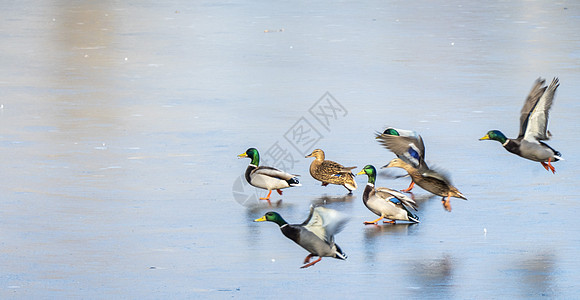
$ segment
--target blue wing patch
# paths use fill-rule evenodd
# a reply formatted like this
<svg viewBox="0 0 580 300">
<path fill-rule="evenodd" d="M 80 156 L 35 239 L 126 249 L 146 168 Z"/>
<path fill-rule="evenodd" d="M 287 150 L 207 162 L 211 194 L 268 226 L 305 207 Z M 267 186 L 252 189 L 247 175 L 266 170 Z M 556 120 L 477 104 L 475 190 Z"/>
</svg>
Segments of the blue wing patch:
<svg viewBox="0 0 580 300">
<path fill-rule="evenodd" d="M 420 160 L 420 155 L 418 151 L 416 150 L 415 149 L 414 145 L 410 145 L 410 146 L 405 154 L 404 152 L 404 156 L 412 166 L 416 168 L 419 166 Z"/>
<path fill-rule="evenodd" d="M 420 158 L 420 156 L 418 152 L 411 147 L 409 147 L 408 152 L 411 156 L 412 157 L 418 161 Z"/>
<path fill-rule="evenodd" d="M 402 202 L 398 199 L 393 197 L 389 199 L 389 201 L 395 204 L 402 204 Z"/>
</svg>

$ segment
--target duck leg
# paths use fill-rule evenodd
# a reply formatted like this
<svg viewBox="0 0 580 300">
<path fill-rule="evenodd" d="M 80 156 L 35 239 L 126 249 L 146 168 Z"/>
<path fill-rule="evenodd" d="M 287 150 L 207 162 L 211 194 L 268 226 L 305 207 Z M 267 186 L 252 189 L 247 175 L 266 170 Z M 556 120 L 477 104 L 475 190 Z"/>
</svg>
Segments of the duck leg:
<svg viewBox="0 0 580 300">
<path fill-rule="evenodd" d="M 305 258 L 303 263 L 305 264 L 309 263 L 311 258 L 316 255 L 310 254 Z"/>
<path fill-rule="evenodd" d="M 447 197 L 443 197 L 442 199 L 442 203 L 445 209 L 449 212 L 451 212 L 452 208 L 451 209 L 450 201 L 451 193 L 449 193 Z"/>
<path fill-rule="evenodd" d="M 383 220 L 383 224 L 387 224 L 385 223 L 391 224 L 395 224 L 396 223 L 395 220 Z"/>
<path fill-rule="evenodd" d="M 276 190 L 279 195 L 282 195 L 283 194 L 282 190 L 278 189 Z"/>
<path fill-rule="evenodd" d="M 322 182 L 321 186 L 328 186 L 329 183 L 327 182 Z"/>
<path fill-rule="evenodd" d="M 311 266 L 321 261 L 322 257 L 319 257 L 319 258 L 299 268 L 306 268 Z M 314 255 L 311 254 L 306 257 L 308 258 L 314 256 Z"/>
<path fill-rule="evenodd" d="M 549 169 L 548 164 L 544 163 L 545 162 L 540 162 L 544 168 L 548 171 L 549 171 Z"/>
<path fill-rule="evenodd" d="M 548 163 L 547 164 L 550 169 L 553 173 L 554 175 L 555 173 L 555 169 L 551 164 L 551 156 L 548 160 Z"/>
<path fill-rule="evenodd" d="M 384 216 L 382 216 L 377 219 L 373 221 L 365 221 L 364 224 L 375 224 L 375 226 L 377 222 L 384 218 Z"/>
<path fill-rule="evenodd" d="M 406 189 L 400 190 L 403 192 L 410 192 L 413 188 L 415 184 L 414 181 L 411 181 L 411 182 L 408 188 Z"/>
<path fill-rule="evenodd" d="M 270 206 L 271 206 L 270 195 L 271 197 L 272 190 L 269 190 L 269 192 L 267 196 L 265 197 L 261 197 L 258 199 L 263 200 L 267 200 L 269 205 Z"/>
</svg>

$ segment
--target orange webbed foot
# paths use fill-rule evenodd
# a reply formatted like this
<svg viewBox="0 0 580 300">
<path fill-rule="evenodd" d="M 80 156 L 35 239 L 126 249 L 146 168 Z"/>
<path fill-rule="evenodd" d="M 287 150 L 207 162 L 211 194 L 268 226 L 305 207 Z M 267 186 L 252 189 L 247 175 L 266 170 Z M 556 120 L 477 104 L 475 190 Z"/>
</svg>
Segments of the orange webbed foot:
<svg viewBox="0 0 580 300">
<path fill-rule="evenodd" d="M 406 189 L 401 190 L 401 192 L 410 192 L 413 188 L 415 184 L 414 181 L 411 181 L 411 182 L 408 188 Z"/>
<path fill-rule="evenodd" d="M 373 221 L 365 221 L 364 224 L 369 225 L 369 224 L 373 224 L 376 225 L 378 221 L 379 221 L 385 217 L 382 216 L 377 219 Z"/>
<path fill-rule="evenodd" d="M 283 194 L 282 190 L 278 189 L 276 190 L 280 196 L 281 195 Z"/>
<path fill-rule="evenodd" d="M 554 175 L 555 173 L 555 169 L 551 164 L 551 158 L 549 158 L 547 164 L 550 169 L 551 170 Z"/>
<path fill-rule="evenodd" d="M 258 198 L 261 200 L 265 200 L 267 201 L 269 206 L 271 206 L 271 204 L 270 197 L 272 192 L 271 189 L 266 197 L 262 197 Z"/>
<path fill-rule="evenodd" d="M 272 192 L 272 190 L 269 190 L 269 192 L 267 196 L 265 197 L 261 197 L 258 199 L 263 200 L 269 200 Z"/>
<path fill-rule="evenodd" d="M 442 203 L 445 209 L 449 212 L 453 211 L 452 210 L 450 203 L 450 198 L 451 196 L 450 195 L 448 196 L 447 197 L 442 199 Z"/>
<path fill-rule="evenodd" d="M 321 261 L 322 257 L 319 257 L 318 259 L 311 262 L 305 265 L 300 267 L 300 268 L 304 269 L 302 268 L 307 268 Z M 311 255 L 308 256 L 315 256 L 311 254 Z"/>
<path fill-rule="evenodd" d="M 544 168 L 548 171 L 551 171 L 554 175 L 555 173 L 555 167 L 551 165 L 551 159 L 550 157 L 547 163 L 543 162 L 540 162 Z"/>
</svg>

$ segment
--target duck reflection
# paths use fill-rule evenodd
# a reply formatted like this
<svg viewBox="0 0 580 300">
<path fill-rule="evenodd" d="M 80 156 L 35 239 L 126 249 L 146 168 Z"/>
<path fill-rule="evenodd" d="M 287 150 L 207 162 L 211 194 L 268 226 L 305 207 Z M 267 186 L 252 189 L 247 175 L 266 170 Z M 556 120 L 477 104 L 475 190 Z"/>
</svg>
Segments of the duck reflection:
<svg viewBox="0 0 580 300">
<path fill-rule="evenodd" d="M 555 272 L 555 261 L 554 254 L 550 252 L 541 252 L 524 258 L 521 262 L 517 263 L 513 271 L 518 276 L 513 276 L 516 278 L 520 278 L 519 282 L 521 291 L 523 297 L 546 296 L 555 296 L 553 275 Z"/>
<path fill-rule="evenodd" d="M 365 260 L 370 263 L 375 263 L 377 255 L 384 255 L 383 247 L 388 246 L 386 245 L 393 242 L 387 238 L 380 238 L 388 235 L 393 236 L 404 237 L 412 233 L 416 227 L 418 223 L 406 223 L 384 224 L 378 225 L 366 225 L 364 228 L 363 242 L 365 254 Z"/>
<path fill-rule="evenodd" d="M 453 285 L 453 275 L 456 263 L 450 255 L 444 253 L 443 258 L 423 260 L 415 263 L 412 269 L 413 271 L 411 278 L 415 280 L 417 285 L 422 288 L 416 290 L 419 294 L 417 298 L 428 298 L 451 299 L 453 295 L 451 290 Z"/>
<path fill-rule="evenodd" d="M 409 235 L 409 233 L 412 232 L 412 228 L 419 223 L 405 223 L 401 222 L 401 223 L 390 224 L 370 225 L 365 226 L 364 235 L 365 243 L 373 243 L 374 239 L 381 236 L 388 235 Z"/>
<path fill-rule="evenodd" d="M 332 203 L 334 203 L 351 202 L 356 199 L 356 196 L 352 194 L 345 194 L 347 195 L 339 196 L 332 196 L 324 195 L 316 198 L 312 200 L 312 204 L 315 205 L 324 205 Z"/>
</svg>

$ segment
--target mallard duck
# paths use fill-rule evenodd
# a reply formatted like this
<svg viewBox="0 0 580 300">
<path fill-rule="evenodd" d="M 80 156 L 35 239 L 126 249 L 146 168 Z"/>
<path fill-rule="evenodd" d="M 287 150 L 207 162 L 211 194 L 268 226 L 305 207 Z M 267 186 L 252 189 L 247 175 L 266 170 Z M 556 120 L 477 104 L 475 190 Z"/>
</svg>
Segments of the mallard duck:
<svg viewBox="0 0 580 300">
<path fill-rule="evenodd" d="M 466 200 L 468 199 L 462 194 L 452 185 L 447 177 L 442 174 L 431 169 L 424 171 L 419 171 L 399 158 L 395 158 L 388 163 L 385 167 L 387 168 L 394 167 L 398 167 L 404 169 L 410 175 L 414 182 L 422 188 L 436 195 L 444 197 L 442 199 L 443 205 L 447 211 L 451 211 L 451 207 L 449 201 L 450 197 L 454 197 Z"/>
<path fill-rule="evenodd" d="M 247 157 L 251 159 L 251 161 L 246 170 L 245 177 L 249 184 L 255 187 L 268 190 L 268 195 L 265 197 L 261 197 L 260 200 L 267 200 L 271 206 L 270 198 L 272 190 L 276 190 L 282 196 L 282 189 L 290 187 L 301 186 L 297 177 L 299 175 L 292 175 L 276 168 L 265 166 L 259 166 L 259 153 L 257 149 L 253 148 L 249 148 L 246 152 L 238 155 L 238 158 L 242 158 Z"/>
<path fill-rule="evenodd" d="M 381 133 L 377 132 L 376 134 L 376 138 L 381 145 L 394 153 L 399 158 L 416 169 L 423 170 L 427 170 L 429 169 L 425 161 L 425 147 L 421 136 L 414 131 L 392 128 L 394 127 L 389 127 Z M 404 192 L 410 192 L 414 186 L 414 181 L 412 181 L 407 189 L 401 190 Z"/>
<path fill-rule="evenodd" d="M 555 173 L 555 169 L 550 163 L 562 159 L 560 153 L 541 140 L 550 140 L 551 134 L 547 129 L 549 110 L 553 102 L 554 96 L 559 84 L 558 78 L 554 78 L 548 87 L 544 86 L 545 80 L 538 77 L 521 110 L 519 136 L 515 139 L 507 138 L 500 130 L 492 130 L 478 140 L 494 140 L 500 142 L 506 150 L 519 156 L 530 160 L 540 162 L 545 169 Z"/>
<path fill-rule="evenodd" d="M 352 167 L 345 167 L 342 165 L 333 161 L 325 160 L 325 154 L 323 150 L 319 149 L 315 149 L 311 154 L 305 156 L 306 158 L 315 157 L 315 159 L 310 166 L 310 174 L 315 179 L 322 182 L 322 186 L 326 186 L 329 184 L 343 185 L 350 193 L 358 187 L 354 179 L 354 174 L 350 171 L 356 168 L 356 166 Z"/>
<path fill-rule="evenodd" d="M 276 212 L 268 212 L 261 218 L 254 220 L 256 222 L 269 221 L 277 224 L 284 235 L 311 253 L 304 259 L 304 265 L 300 268 L 307 268 L 321 261 L 322 257 L 332 257 L 338 259 L 344 260 L 348 257 L 334 241 L 334 235 L 341 231 L 348 220 L 340 213 L 334 210 L 318 206 L 311 206 L 308 218 L 301 224 L 296 224 L 290 225 Z M 314 256 L 318 256 L 318 259 L 310 262 L 310 259 Z"/>
<path fill-rule="evenodd" d="M 395 220 L 411 221 L 409 222 L 419 223 L 418 217 L 410 212 L 409 208 L 417 210 L 416 202 L 412 199 L 400 192 L 384 187 L 375 188 L 376 171 L 375 167 L 371 165 L 366 165 L 357 175 L 368 174 L 368 182 L 363 193 L 362 199 L 365 206 L 374 213 L 380 217 L 373 221 L 365 221 L 364 224 L 375 224 L 383 218 L 390 219 L 390 221 L 383 221 L 383 223 L 395 223 Z"/>
</svg>

